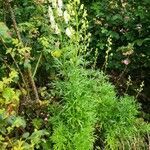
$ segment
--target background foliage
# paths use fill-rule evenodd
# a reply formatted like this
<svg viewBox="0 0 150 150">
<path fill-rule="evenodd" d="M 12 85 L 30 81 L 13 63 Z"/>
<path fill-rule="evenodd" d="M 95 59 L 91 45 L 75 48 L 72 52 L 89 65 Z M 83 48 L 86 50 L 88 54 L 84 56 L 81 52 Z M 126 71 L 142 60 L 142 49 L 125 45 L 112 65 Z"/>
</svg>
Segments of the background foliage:
<svg viewBox="0 0 150 150">
<path fill-rule="evenodd" d="M 93 51 L 97 50 L 98 52 L 97 67 L 102 69 L 104 64 L 106 55 L 108 55 L 108 59 L 107 72 L 111 75 L 111 80 L 115 83 L 119 90 L 119 93 L 125 92 L 124 88 L 128 79 L 129 75 L 130 75 L 132 81 L 132 85 L 130 85 L 128 92 L 130 94 L 135 95 L 138 88 L 142 81 L 144 81 L 144 85 L 142 93 L 138 96 L 143 105 L 144 111 L 149 113 L 149 109 L 148 106 L 150 101 L 149 88 L 150 83 L 149 79 L 150 71 L 149 73 L 150 63 L 150 53 L 149 49 L 150 45 L 150 17 L 149 13 L 150 9 L 149 6 L 150 2 L 148 0 L 138 1 L 131 1 L 109 0 L 111 1 L 105 0 L 99 1 L 97 0 L 93 1 L 83 0 L 84 4 L 85 4 L 88 11 L 88 17 L 90 21 L 90 26 L 89 30 L 92 34 L 92 39 L 90 44 Z M 111 50 L 108 50 L 108 38 L 111 37 Z M 120 78 L 118 83 L 118 78 Z M 146 117 L 147 119 L 150 117 Z"/>
</svg>

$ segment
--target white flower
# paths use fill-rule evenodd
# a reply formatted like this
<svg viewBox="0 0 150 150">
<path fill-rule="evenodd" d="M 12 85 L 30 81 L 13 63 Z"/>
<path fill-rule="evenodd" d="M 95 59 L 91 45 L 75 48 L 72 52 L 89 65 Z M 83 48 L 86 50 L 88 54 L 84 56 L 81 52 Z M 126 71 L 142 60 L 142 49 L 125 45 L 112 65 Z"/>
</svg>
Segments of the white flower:
<svg viewBox="0 0 150 150">
<path fill-rule="evenodd" d="M 60 34 L 60 29 L 59 29 L 57 24 L 55 24 L 55 29 L 54 27 L 55 33 L 56 34 Z"/>
<path fill-rule="evenodd" d="M 62 0 L 58 0 L 58 6 L 61 10 L 63 8 L 63 4 Z"/>
<path fill-rule="evenodd" d="M 58 0 L 58 7 L 57 8 L 58 16 L 62 16 L 63 14 L 62 7 L 63 9 L 63 4 L 62 0 Z"/>
<path fill-rule="evenodd" d="M 67 11 L 64 11 L 64 19 L 66 23 L 68 23 L 70 19 L 70 16 Z"/>
<path fill-rule="evenodd" d="M 83 3 L 82 5 L 81 3 L 80 9 L 82 10 L 84 7 Z"/>
<path fill-rule="evenodd" d="M 58 16 L 63 16 L 63 12 L 61 8 L 58 7 L 57 10 Z"/>
<path fill-rule="evenodd" d="M 44 118 L 44 121 L 48 121 L 48 118 Z"/>
<path fill-rule="evenodd" d="M 74 33 L 74 31 L 72 27 L 68 27 L 66 30 L 66 32 L 65 32 L 68 37 L 71 38 Z"/>
<path fill-rule="evenodd" d="M 87 15 L 87 12 L 88 11 L 84 10 L 83 17 L 84 19 Z"/>
<path fill-rule="evenodd" d="M 57 7 L 57 0 L 50 0 L 48 1 L 52 3 L 52 7 L 55 8 Z"/>
<path fill-rule="evenodd" d="M 55 20 L 53 14 L 52 8 L 49 6 L 48 11 L 49 16 L 51 25 L 53 29 L 55 26 Z"/>
</svg>

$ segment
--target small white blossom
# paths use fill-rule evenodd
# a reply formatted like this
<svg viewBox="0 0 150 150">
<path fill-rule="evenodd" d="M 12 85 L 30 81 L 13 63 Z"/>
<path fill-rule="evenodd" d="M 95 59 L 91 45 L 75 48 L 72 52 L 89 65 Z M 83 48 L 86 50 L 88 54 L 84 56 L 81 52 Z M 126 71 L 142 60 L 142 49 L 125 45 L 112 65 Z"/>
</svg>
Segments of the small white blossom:
<svg viewBox="0 0 150 150">
<path fill-rule="evenodd" d="M 59 29 L 57 24 L 55 24 L 55 29 L 54 27 L 55 33 L 56 34 L 60 34 L 60 29 Z"/>
<path fill-rule="evenodd" d="M 66 30 L 66 32 L 65 32 L 68 37 L 71 38 L 74 33 L 74 31 L 72 27 L 68 27 Z"/>
<path fill-rule="evenodd" d="M 64 19 L 66 23 L 68 23 L 70 19 L 70 16 L 67 11 L 64 11 Z"/>
<path fill-rule="evenodd" d="M 58 7 L 57 10 L 58 16 L 63 16 L 63 12 L 61 8 Z"/>
<path fill-rule="evenodd" d="M 57 8 L 58 16 L 62 16 L 63 14 L 62 7 L 63 9 L 63 4 L 62 0 L 58 0 L 58 7 Z"/>
<path fill-rule="evenodd" d="M 58 0 L 58 6 L 61 10 L 63 8 L 63 4 L 62 0 Z"/>
<path fill-rule="evenodd" d="M 87 15 L 87 12 L 88 11 L 84 10 L 83 17 L 84 19 Z"/>
<path fill-rule="evenodd" d="M 51 25 L 52 28 L 56 27 L 55 26 L 55 20 L 53 14 L 52 8 L 49 6 L 48 11 L 49 16 Z"/>
<path fill-rule="evenodd" d="M 48 1 L 52 3 L 52 7 L 55 8 L 57 7 L 57 0 L 50 0 Z"/>
<path fill-rule="evenodd" d="M 82 5 L 81 3 L 80 9 L 82 10 L 84 7 L 83 3 Z"/>
<path fill-rule="evenodd" d="M 47 122 L 48 120 L 48 118 L 44 118 L 44 121 Z"/>
</svg>

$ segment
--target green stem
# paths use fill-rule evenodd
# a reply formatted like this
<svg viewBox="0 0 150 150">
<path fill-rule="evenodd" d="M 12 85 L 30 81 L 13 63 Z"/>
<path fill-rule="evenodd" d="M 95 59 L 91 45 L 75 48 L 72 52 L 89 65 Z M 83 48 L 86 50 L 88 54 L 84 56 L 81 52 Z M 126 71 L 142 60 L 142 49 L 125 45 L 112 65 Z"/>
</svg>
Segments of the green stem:
<svg viewBox="0 0 150 150">
<path fill-rule="evenodd" d="M 41 60 L 42 56 L 42 51 L 41 53 L 38 60 L 33 73 L 32 78 L 34 78 L 36 73 L 37 73 L 37 70 L 39 66 L 39 64 Z"/>
<path fill-rule="evenodd" d="M 118 84 L 120 80 L 126 71 L 128 66 L 126 65 L 124 69 L 121 74 L 120 74 L 116 84 Z"/>
<path fill-rule="evenodd" d="M 76 42 L 75 40 L 76 44 L 76 47 L 74 55 L 75 55 L 75 64 L 77 64 L 77 61 L 78 57 L 77 59 L 78 55 L 78 49 L 79 47 L 78 46 L 79 42 L 78 44 L 79 40 L 79 22 L 78 15 L 78 11 L 76 10 L 75 14 L 76 12 Z M 80 51 L 79 52 L 80 54 Z"/>
</svg>

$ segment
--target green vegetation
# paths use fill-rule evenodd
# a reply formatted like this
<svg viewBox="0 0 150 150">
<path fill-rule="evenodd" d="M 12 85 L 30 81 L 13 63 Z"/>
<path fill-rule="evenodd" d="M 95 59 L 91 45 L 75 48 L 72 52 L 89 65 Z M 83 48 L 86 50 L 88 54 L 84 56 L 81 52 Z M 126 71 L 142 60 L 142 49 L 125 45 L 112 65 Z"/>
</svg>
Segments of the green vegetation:
<svg viewBox="0 0 150 150">
<path fill-rule="evenodd" d="M 85 4 L 88 11 L 88 20 L 90 20 L 90 26 L 89 30 L 92 34 L 90 45 L 94 52 L 96 49 L 98 52 L 97 67 L 103 67 L 107 55 L 108 62 L 106 71 L 111 77 L 113 82 L 119 90 L 120 93 L 128 92 L 129 94 L 136 95 L 141 84 L 144 82 L 143 91 L 137 96 L 143 104 L 146 113 L 150 113 L 149 108 L 150 101 L 149 88 L 150 82 L 149 78 L 150 72 L 149 73 L 150 67 L 150 53 L 149 49 L 150 45 L 150 17 L 149 13 L 150 9 L 149 7 L 150 1 L 148 0 L 141 1 L 139 0 L 134 1 L 114 0 L 82 0 Z M 130 78 L 132 85 L 131 84 L 126 92 L 127 85 L 126 85 L 128 78 Z M 108 50 L 108 38 L 112 39 L 110 45 L 111 49 Z M 149 117 L 145 117 L 146 120 L 149 120 Z M 93 55 L 90 56 L 93 57 Z"/>
<path fill-rule="evenodd" d="M 114 36 L 109 34 L 105 37 L 103 31 L 98 33 L 99 36 L 90 33 L 89 31 L 93 32 L 92 28 L 98 28 L 87 20 L 94 15 L 93 10 L 97 10 L 96 13 L 100 15 L 104 12 L 96 6 L 100 5 L 104 5 L 105 1 L 99 2 L 92 2 L 91 9 L 85 0 L 83 5 L 79 0 L 54 1 L 56 0 L 22 0 L 18 1 L 0 0 L 0 44 L 1 48 L 0 55 L 0 146 L 2 150 L 32 150 L 36 149 L 43 150 L 85 150 L 100 149 L 113 150 L 148 149 L 150 145 L 149 135 L 150 131 L 150 127 L 149 123 L 145 122 L 141 115 L 141 107 L 136 98 L 137 98 L 143 89 L 144 84 L 141 84 L 134 97 L 126 94 L 132 81 L 129 76 L 125 93 L 118 95 L 117 89 L 109 80 L 109 76 L 106 74 L 109 69 L 114 69 L 115 63 L 110 60 L 110 53 L 116 49 L 115 57 L 122 59 L 120 52 L 128 56 L 124 64 L 128 67 L 129 60 L 129 56 L 133 54 L 135 43 L 124 40 L 128 45 L 115 45 Z M 117 83 L 122 79 L 126 71 L 120 68 L 121 73 L 117 81 Z M 100 55 L 103 60 L 101 69 L 98 69 L 98 63 Z M 118 22 L 114 15 L 113 23 Z M 106 45 L 100 48 L 96 45 Z M 103 40 L 103 43 L 94 40 Z M 101 29 L 105 27 L 102 23 Z M 113 27 L 118 27 L 114 23 Z M 101 49 L 107 51 L 103 53 Z M 89 13 L 86 11 L 90 9 Z"/>
</svg>

